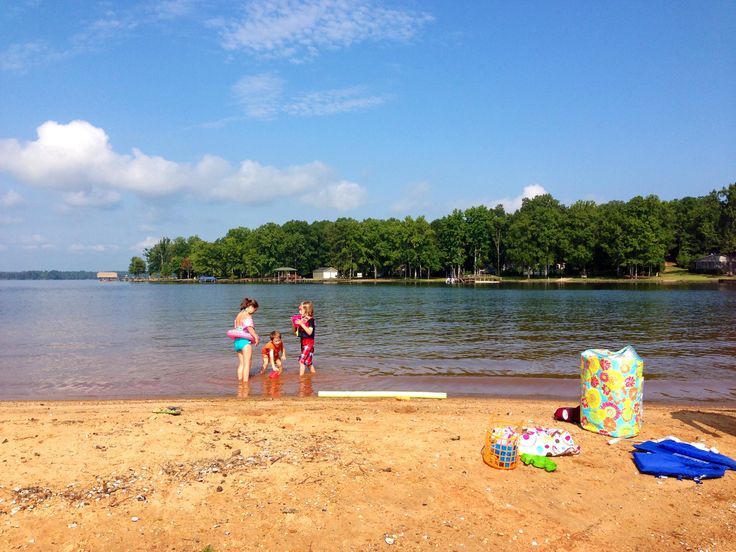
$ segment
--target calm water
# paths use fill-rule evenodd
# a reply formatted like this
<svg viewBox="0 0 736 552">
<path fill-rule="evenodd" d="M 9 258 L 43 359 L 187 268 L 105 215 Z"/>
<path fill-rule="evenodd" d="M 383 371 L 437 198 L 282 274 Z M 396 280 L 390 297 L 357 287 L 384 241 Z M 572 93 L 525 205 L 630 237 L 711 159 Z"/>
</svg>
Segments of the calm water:
<svg viewBox="0 0 736 552">
<path fill-rule="evenodd" d="M 588 287 L 474 287 L 379 285 L 162 285 L 73 281 L 0 281 L 0 399 L 36 399 L 213 396 L 236 395 L 235 357 L 226 334 L 243 296 L 255 297 L 262 307 L 253 319 L 262 337 L 274 329 L 284 332 L 288 355 L 286 376 L 277 384 L 255 375 L 247 391 L 252 395 L 310 395 L 318 389 L 435 389 L 458 394 L 491 394 L 532 383 L 537 394 L 576 395 L 580 352 L 590 347 L 616 349 L 631 343 L 644 359 L 647 382 L 660 382 L 663 397 L 673 390 L 705 400 L 736 400 L 736 287 L 663 288 L 642 286 L 595 289 Z M 295 375 L 298 340 L 289 333 L 290 319 L 301 299 L 310 299 L 316 304 L 317 342 L 315 363 L 320 373 L 306 384 Z"/>
</svg>

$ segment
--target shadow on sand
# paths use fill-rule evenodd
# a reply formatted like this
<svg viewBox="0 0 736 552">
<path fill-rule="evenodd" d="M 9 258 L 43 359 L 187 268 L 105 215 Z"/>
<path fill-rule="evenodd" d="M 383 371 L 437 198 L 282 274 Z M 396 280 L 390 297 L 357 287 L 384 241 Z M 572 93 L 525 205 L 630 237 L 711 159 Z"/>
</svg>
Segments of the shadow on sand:
<svg viewBox="0 0 736 552">
<path fill-rule="evenodd" d="M 716 438 L 720 438 L 725 433 L 736 437 L 736 410 L 726 410 L 710 411 L 699 409 L 697 410 L 679 410 L 671 413 L 672 418 L 681 421 L 703 433 Z"/>
</svg>

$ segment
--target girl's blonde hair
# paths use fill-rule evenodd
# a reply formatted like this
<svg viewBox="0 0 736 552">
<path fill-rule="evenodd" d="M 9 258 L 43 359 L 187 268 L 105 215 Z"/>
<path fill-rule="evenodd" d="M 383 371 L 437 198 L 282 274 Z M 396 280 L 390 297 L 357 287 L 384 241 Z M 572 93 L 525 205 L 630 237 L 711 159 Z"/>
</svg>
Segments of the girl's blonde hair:
<svg viewBox="0 0 736 552">
<path fill-rule="evenodd" d="M 310 301 L 302 301 L 300 305 L 304 307 L 305 311 L 308 316 L 314 316 L 314 310 L 313 303 Z"/>
</svg>

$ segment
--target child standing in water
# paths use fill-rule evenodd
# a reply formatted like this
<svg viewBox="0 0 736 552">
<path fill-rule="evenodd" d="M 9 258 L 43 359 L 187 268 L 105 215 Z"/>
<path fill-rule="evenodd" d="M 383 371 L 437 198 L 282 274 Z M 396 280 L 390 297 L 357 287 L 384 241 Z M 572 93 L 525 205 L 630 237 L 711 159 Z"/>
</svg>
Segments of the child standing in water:
<svg viewBox="0 0 736 552">
<path fill-rule="evenodd" d="M 301 353 L 299 357 L 299 366 L 300 370 L 299 375 L 303 376 L 307 367 L 313 375 L 315 371 L 313 364 L 313 359 L 315 339 L 315 324 L 313 303 L 310 301 L 303 301 L 299 306 L 299 312 L 301 315 L 301 319 L 295 320 L 294 323 L 297 331 L 297 335 L 300 339 L 301 345 Z"/>
<path fill-rule="evenodd" d="M 281 374 L 283 369 L 282 360 L 286 360 L 286 355 L 281 333 L 277 331 L 272 331 L 270 334 L 270 342 L 265 345 L 262 349 L 262 366 L 261 373 L 264 373 L 270 361 L 272 371 L 269 377 L 273 378 L 277 377 Z"/>
<path fill-rule="evenodd" d="M 235 339 L 233 347 L 238 356 L 238 365 L 237 372 L 238 380 L 243 383 L 248 382 L 252 358 L 252 343 L 258 345 L 260 339 L 254 327 L 252 316 L 258 309 L 258 301 L 245 297 L 240 304 L 240 311 L 236 317 L 233 325 L 235 329 L 240 329 L 251 334 L 251 339 L 241 338 Z"/>
</svg>

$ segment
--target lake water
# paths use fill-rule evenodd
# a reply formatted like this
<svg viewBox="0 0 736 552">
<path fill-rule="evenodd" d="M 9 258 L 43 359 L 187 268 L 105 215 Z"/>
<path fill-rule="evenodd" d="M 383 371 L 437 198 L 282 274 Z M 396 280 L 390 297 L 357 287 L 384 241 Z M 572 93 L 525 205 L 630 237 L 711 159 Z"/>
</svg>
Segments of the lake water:
<svg viewBox="0 0 736 552">
<path fill-rule="evenodd" d="M 736 288 L 727 286 L 667 287 L 642 285 L 598 288 L 586 286 L 489 286 L 467 287 L 416 285 L 333 284 L 255 285 L 165 285 L 86 281 L 0 281 L 0 399 L 59 399 L 140 397 L 273 396 L 312 395 L 320 389 L 389 389 L 446 391 L 450 395 L 510 395 L 558 397 L 573 402 L 578 396 L 580 352 L 589 348 L 617 349 L 632 344 L 645 361 L 646 398 L 736 403 Z M 236 358 L 226 334 L 244 296 L 256 298 L 262 306 L 253 319 L 262 338 L 275 328 L 283 332 L 287 350 L 286 373 L 277 383 L 256 374 L 261 352 L 255 355 L 250 386 L 239 389 L 235 378 Z M 303 298 L 315 302 L 317 328 L 316 377 L 299 380 L 297 364 L 298 341 L 290 332 L 290 318 Z"/>
</svg>

